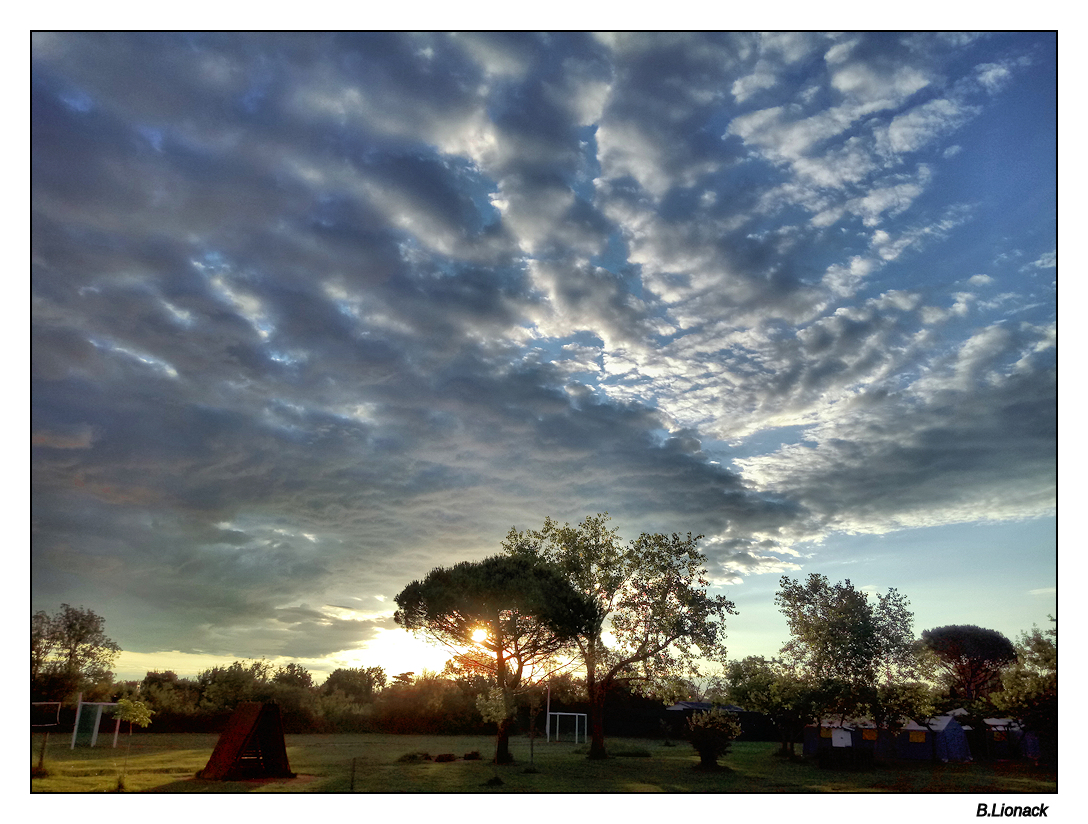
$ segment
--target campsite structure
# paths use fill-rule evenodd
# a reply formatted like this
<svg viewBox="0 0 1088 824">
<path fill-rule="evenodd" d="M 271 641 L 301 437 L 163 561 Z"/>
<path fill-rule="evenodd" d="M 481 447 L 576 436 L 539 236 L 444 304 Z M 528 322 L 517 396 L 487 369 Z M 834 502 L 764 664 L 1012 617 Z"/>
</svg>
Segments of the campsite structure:
<svg viewBox="0 0 1088 824">
<path fill-rule="evenodd" d="M 287 756 L 279 705 L 275 703 L 243 702 L 234 711 L 205 768 L 197 774 L 198 778 L 213 780 L 241 780 L 259 778 L 292 778 L 296 775 L 291 771 Z"/>
<path fill-rule="evenodd" d="M 816 758 L 825 766 L 858 766 L 881 759 L 926 760 L 961 762 L 972 760 L 965 730 L 951 714 L 927 719 L 924 725 L 911 720 L 906 721 L 896 730 L 878 728 L 871 719 L 825 719 L 818 725 L 809 725 L 804 732 L 803 755 Z"/>
<path fill-rule="evenodd" d="M 1038 763 L 1041 754 L 1037 735 L 1024 730 L 1021 725 L 1011 718 L 984 718 L 983 723 L 983 740 L 987 757 L 996 760 L 1008 760 L 1022 756 Z"/>
</svg>

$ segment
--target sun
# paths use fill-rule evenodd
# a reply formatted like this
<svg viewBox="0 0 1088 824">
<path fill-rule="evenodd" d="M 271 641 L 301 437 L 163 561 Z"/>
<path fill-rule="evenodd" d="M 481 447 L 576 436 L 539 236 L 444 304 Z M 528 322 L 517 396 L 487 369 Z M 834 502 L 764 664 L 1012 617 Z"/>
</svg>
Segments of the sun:
<svg viewBox="0 0 1088 824">
<path fill-rule="evenodd" d="M 483 628 L 476 628 L 472 634 L 472 640 L 477 643 L 481 643 L 487 640 L 488 636 L 488 631 Z"/>
</svg>

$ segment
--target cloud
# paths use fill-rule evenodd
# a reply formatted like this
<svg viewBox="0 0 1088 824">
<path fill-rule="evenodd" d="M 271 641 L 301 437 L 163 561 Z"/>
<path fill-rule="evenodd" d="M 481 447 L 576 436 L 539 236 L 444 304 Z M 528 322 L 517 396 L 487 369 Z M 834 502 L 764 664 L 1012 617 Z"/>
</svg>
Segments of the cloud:
<svg viewBox="0 0 1088 824">
<path fill-rule="evenodd" d="M 1056 251 L 1052 251 L 1043 254 L 1036 260 L 1024 267 L 1025 269 L 1032 268 L 1041 269 L 1056 268 L 1057 264 L 1057 260 Z"/>
<path fill-rule="evenodd" d="M 94 443 L 94 429 L 89 426 L 68 427 L 66 431 L 55 432 L 51 431 L 37 431 L 32 434 L 31 441 L 32 446 L 66 450 L 73 449 L 89 449 Z"/>
<path fill-rule="evenodd" d="M 935 364 L 905 393 L 864 392 L 843 403 L 823 422 L 805 431 L 805 443 L 785 447 L 775 454 L 736 462 L 748 480 L 770 490 L 792 489 L 808 509 L 825 519 L 825 528 L 850 532 L 880 532 L 942 523 L 1027 518 L 1052 510 L 1056 481 L 1056 431 L 1052 412 L 1056 399 L 1054 352 L 1045 330 L 992 326 L 978 333 L 942 362 Z M 1000 471 L 1000 466 L 1018 466 L 1015 479 Z M 1025 491 L 1010 495 L 1013 486 Z"/>
<path fill-rule="evenodd" d="M 885 129 L 877 132 L 877 146 L 890 154 L 896 155 L 918 151 L 938 137 L 955 130 L 982 111 L 979 106 L 968 106 L 958 101 L 941 98 L 927 102 L 893 118 Z"/>
<path fill-rule="evenodd" d="M 381 639 L 397 591 L 438 564 L 494 554 L 507 530 L 609 510 L 625 535 L 682 529 L 705 534 L 715 581 L 799 568 L 798 545 L 834 534 L 984 518 L 1024 518 L 1051 511 L 1053 434 L 1046 424 L 1054 395 L 1052 294 L 1028 295 L 1003 260 L 980 260 L 962 244 L 980 210 L 950 184 L 944 143 L 953 133 L 968 158 L 974 121 L 1022 78 L 1017 37 L 1003 50 L 965 40 L 957 57 L 935 36 L 789 34 L 369 33 L 44 34 L 33 39 L 32 401 L 33 584 L 36 601 L 106 604 L 129 649 L 321 658 Z M 1056 258 L 1026 244 L 1017 265 L 1051 268 Z M 998 297 L 983 301 L 974 292 L 999 281 Z"/>
</svg>

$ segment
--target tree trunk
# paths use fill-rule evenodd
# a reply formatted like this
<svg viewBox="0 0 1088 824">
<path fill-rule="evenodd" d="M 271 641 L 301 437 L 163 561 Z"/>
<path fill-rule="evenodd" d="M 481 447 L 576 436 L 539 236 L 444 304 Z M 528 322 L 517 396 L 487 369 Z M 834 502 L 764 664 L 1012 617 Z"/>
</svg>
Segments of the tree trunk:
<svg viewBox="0 0 1088 824">
<path fill-rule="evenodd" d="M 590 707 L 589 719 L 590 733 L 590 746 L 588 759 L 604 759 L 608 758 L 605 746 L 604 725 L 604 712 L 605 690 L 603 685 L 596 683 L 589 687 Z"/>
<path fill-rule="evenodd" d="M 510 732 L 513 722 L 513 718 L 508 718 L 498 724 L 498 730 L 496 744 L 496 751 L 494 763 L 499 764 L 510 764 L 514 760 L 510 752 L 509 746 Z"/>
<path fill-rule="evenodd" d="M 510 715 L 512 701 L 509 692 L 508 676 L 505 657 L 503 653 L 503 638 L 500 617 L 497 612 L 492 619 L 492 637 L 495 641 L 496 649 L 496 679 L 498 688 L 502 694 L 505 716 L 498 724 L 494 764 L 507 764 L 512 763 L 513 759 L 509 749 L 510 730 L 513 720 Z"/>
<path fill-rule="evenodd" d="M 716 756 L 700 754 L 700 763 L 698 768 L 701 770 L 712 771 L 716 771 L 720 768 Z"/>
</svg>

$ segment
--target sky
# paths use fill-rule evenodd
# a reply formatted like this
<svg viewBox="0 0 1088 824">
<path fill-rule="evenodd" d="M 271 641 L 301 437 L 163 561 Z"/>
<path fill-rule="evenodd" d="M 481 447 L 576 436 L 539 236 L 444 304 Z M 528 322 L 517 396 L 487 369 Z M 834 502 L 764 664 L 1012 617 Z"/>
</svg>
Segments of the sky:
<svg viewBox="0 0 1088 824">
<path fill-rule="evenodd" d="M 394 625 L 395 594 L 435 567 L 497 554 L 506 532 L 608 511 L 624 539 L 646 532 L 701 534 L 713 589 L 738 605 L 728 624 L 729 656 L 774 655 L 789 635 L 773 600 L 781 578 L 821 574 L 878 593 L 894 587 L 912 602 L 915 629 L 974 623 L 1015 637 L 1057 612 L 1057 355 L 1057 37 L 1052 33 L 362 33 L 42 33 L 31 38 L 31 444 L 30 609 L 55 612 L 62 602 L 95 610 L 123 651 L 114 670 L 125 679 L 168 668 L 186 676 L 239 658 L 302 663 L 318 677 L 340 666 L 384 666 L 389 674 L 440 668 L 443 654 Z"/>
</svg>

